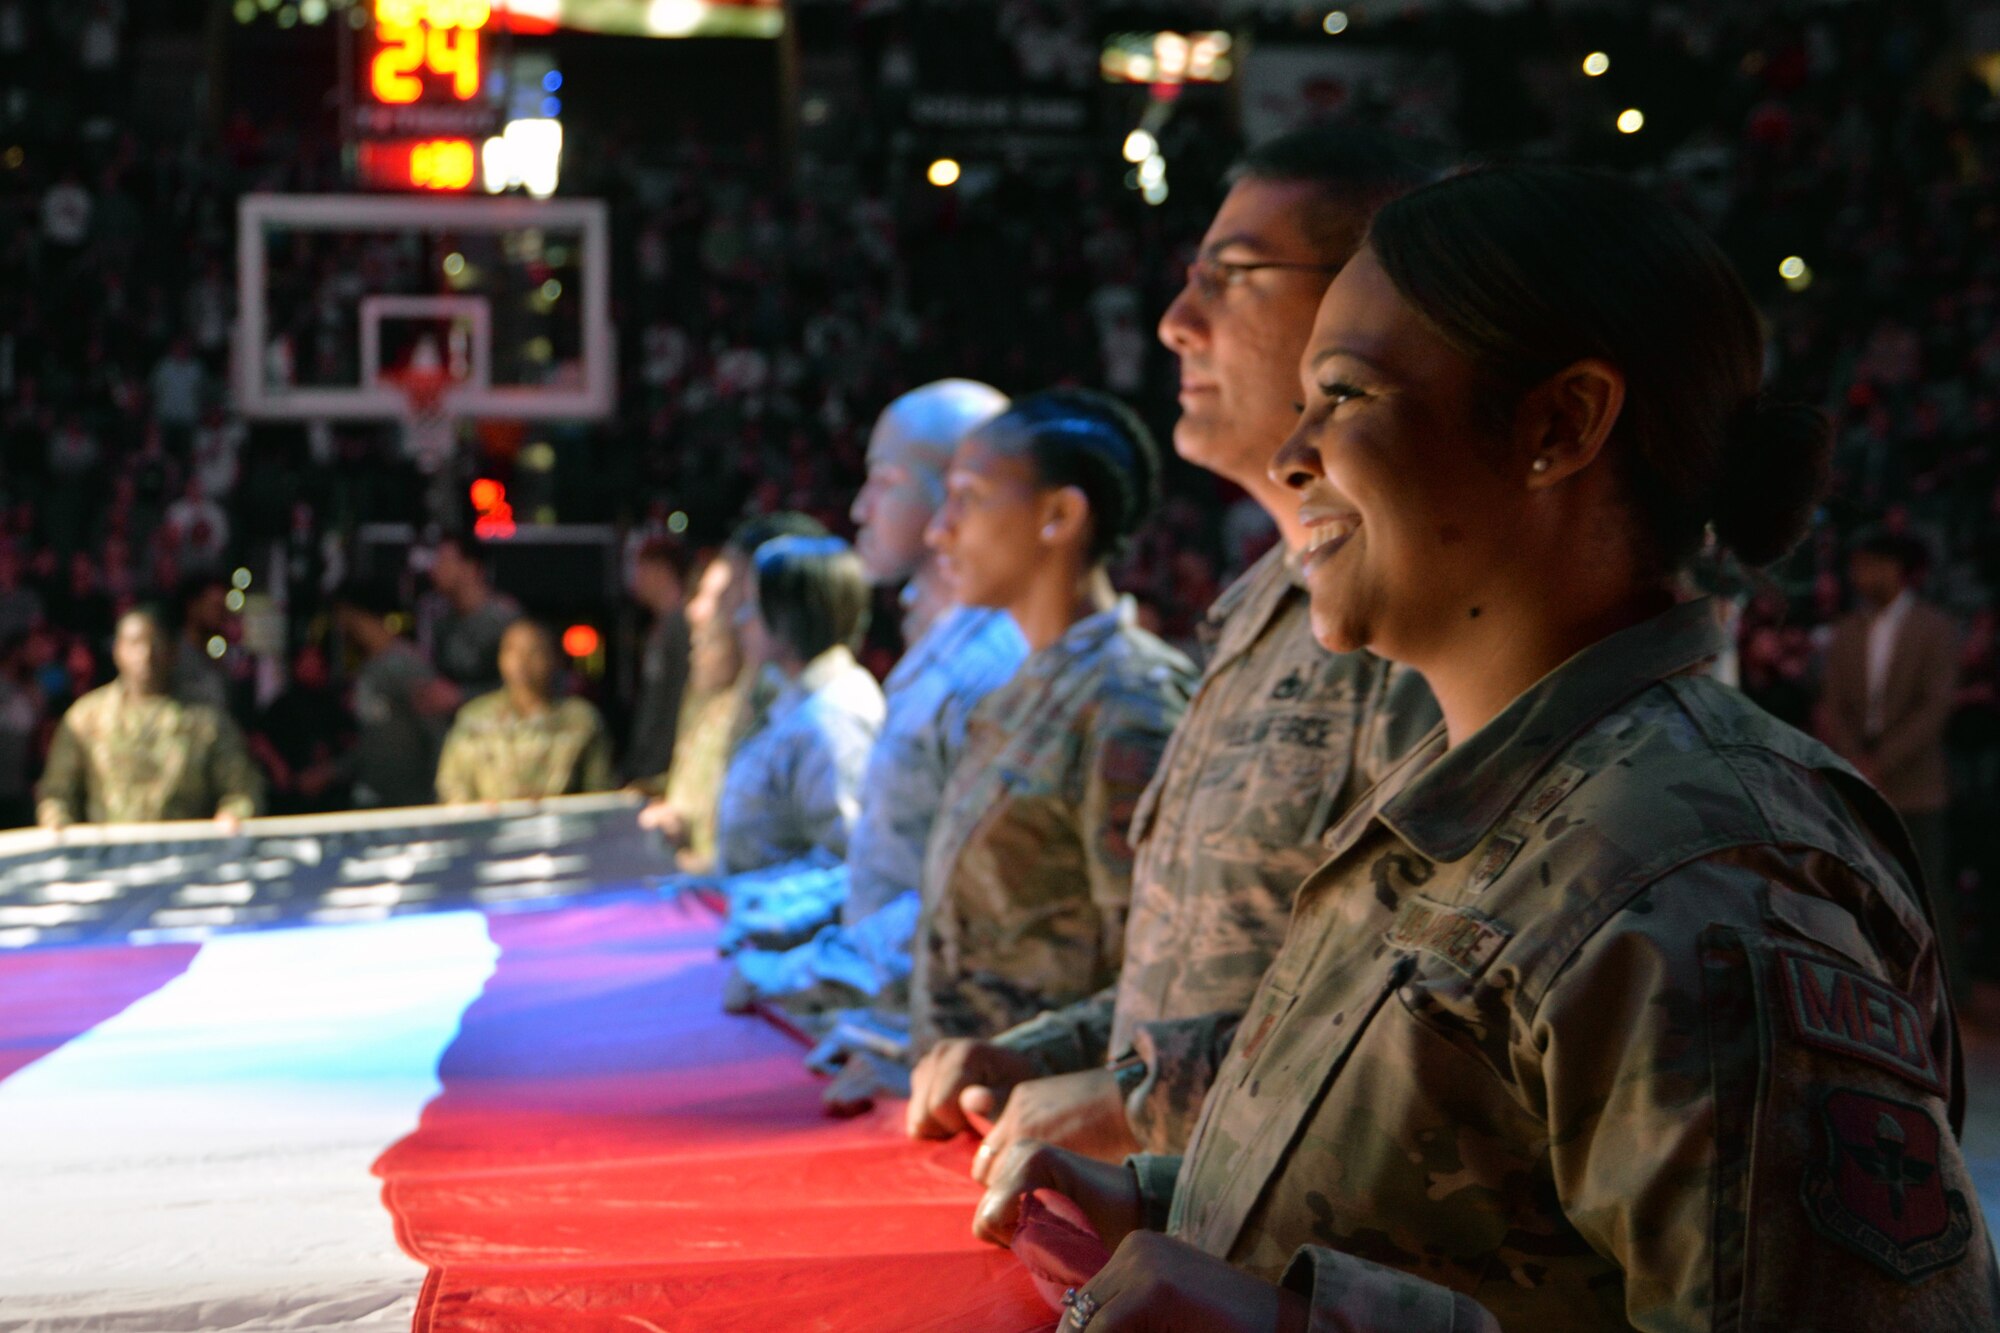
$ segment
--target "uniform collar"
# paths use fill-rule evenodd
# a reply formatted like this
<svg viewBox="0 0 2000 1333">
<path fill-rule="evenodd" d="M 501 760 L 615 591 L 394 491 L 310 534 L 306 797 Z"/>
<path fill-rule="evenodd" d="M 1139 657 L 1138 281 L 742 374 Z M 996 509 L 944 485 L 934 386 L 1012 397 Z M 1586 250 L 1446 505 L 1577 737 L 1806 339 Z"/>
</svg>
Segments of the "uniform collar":
<svg viewBox="0 0 2000 1333">
<path fill-rule="evenodd" d="M 1461 745 L 1447 750 L 1380 805 L 1379 818 L 1432 862 L 1451 863 L 1469 854 L 1573 740 L 1614 709 L 1659 680 L 1681 674 L 1718 655 L 1727 645 L 1710 598 L 1675 605 L 1663 614 L 1612 635 L 1582 650 L 1538 682 Z"/>
<path fill-rule="evenodd" d="M 1112 607 L 1074 622 L 1059 639 L 1033 655 L 1028 669 L 1041 674 L 1060 669 L 1060 664 L 1074 658 L 1094 654 L 1115 635 L 1132 631 L 1137 625 L 1136 603 L 1130 595 L 1120 595 Z"/>
<path fill-rule="evenodd" d="M 1302 582 L 1296 559 L 1281 541 L 1263 555 L 1211 604 L 1198 634 L 1211 654 L 1210 671 L 1242 653 L 1260 638 L 1265 628 L 1293 595 L 1302 595 Z"/>
<path fill-rule="evenodd" d="M 808 663 L 796 678 L 786 683 L 780 702 L 787 707 L 824 689 L 857 665 L 851 652 L 843 645 L 835 645 L 821 653 Z M 777 710 L 779 704 L 774 703 L 773 712 Z"/>
</svg>

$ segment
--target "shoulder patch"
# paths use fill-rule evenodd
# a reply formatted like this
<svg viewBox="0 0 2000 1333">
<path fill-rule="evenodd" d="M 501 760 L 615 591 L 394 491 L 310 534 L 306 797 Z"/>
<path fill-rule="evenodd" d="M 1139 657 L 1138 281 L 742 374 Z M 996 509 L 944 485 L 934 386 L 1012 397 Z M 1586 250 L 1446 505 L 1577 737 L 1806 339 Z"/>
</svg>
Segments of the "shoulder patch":
<svg viewBox="0 0 2000 1333">
<path fill-rule="evenodd" d="M 1476 977 L 1487 968 L 1510 938 L 1512 933 L 1469 909 L 1448 907 L 1413 894 L 1404 898 L 1384 938 L 1401 949 L 1423 951 L 1441 959 L 1469 978 Z"/>
<path fill-rule="evenodd" d="M 1785 1005 L 1795 1037 L 1809 1045 L 1839 1055 L 1859 1059 L 1900 1076 L 1939 1096 L 1946 1091 L 1916 1005 L 1894 987 L 1826 959 L 1780 949 L 1776 955 Z"/>
<path fill-rule="evenodd" d="M 1964 1194 L 1943 1187 L 1940 1152 L 1943 1135 L 1936 1117 L 1928 1109 L 1850 1088 L 1832 1088 L 1819 1099 L 1814 1130 L 1820 1149 L 1802 1177 L 1801 1197 L 1812 1224 L 1820 1233 L 1853 1249 L 1907 1283 L 1957 1263 L 1967 1255 L 1973 1228 Z"/>
</svg>

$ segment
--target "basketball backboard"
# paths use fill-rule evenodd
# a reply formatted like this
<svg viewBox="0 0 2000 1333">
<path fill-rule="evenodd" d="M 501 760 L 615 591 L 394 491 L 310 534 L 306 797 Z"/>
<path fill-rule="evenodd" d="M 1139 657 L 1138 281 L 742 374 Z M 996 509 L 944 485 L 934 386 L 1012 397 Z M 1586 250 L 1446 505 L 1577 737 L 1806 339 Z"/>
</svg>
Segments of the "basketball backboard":
<svg viewBox="0 0 2000 1333">
<path fill-rule="evenodd" d="M 240 304 L 233 374 L 237 405 L 246 416 L 267 419 L 409 419 L 416 388 L 441 396 L 441 410 L 453 419 L 586 419 L 607 416 L 615 406 L 615 345 L 609 314 L 608 223 L 603 201 L 340 195 L 248 195 L 239 204 L 238 279 Z"/>
</svg>

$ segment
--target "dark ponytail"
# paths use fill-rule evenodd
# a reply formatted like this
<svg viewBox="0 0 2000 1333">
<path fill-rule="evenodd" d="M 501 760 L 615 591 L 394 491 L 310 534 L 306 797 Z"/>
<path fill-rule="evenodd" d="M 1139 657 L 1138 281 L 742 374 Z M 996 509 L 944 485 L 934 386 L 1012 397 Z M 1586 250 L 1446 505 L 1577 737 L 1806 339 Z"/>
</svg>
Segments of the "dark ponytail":
<svg viewBox="0 0 2000 1333">
<path fill-rule="evenodd" d="M 1825 416 L 1810 407 L 1768 402 L 1760 395 L 1764 328 L 1728 258 L 1691 221 L 1628 183 L 1597 173 L 1540 166 L 1479 169 L 1423 188 L 1385 205 L 1373 220 L 1367 244 L 1401 294 L 1489 381 L 1504 420 L 1526 390 L 1579 359 L 1601 358 L 1624 373 L 1627 397 L 1607 448 L 1640 531 L 1640 557 L 1658 574 L 1677 572 L 1693 556 L 1707 528 L 1746 565 L 1769 564 L 1800 541 L 1827 480 L 1831 440 Z"/>
</svg>

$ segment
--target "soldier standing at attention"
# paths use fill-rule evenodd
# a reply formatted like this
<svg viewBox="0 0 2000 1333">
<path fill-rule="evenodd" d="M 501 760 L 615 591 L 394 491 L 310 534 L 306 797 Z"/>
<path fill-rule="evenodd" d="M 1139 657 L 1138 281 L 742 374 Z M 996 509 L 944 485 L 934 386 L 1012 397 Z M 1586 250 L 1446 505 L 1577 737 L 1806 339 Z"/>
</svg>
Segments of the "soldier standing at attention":
<svg viewBox="0 0 2000 1333">
<path fill-rule="evenodd" d="M 1106 568 L 1145 521 L 1157 496 L 1159 464 L 1153 440 L 1137 417 L 1115 399 L 1088 391 L 1055 389 L 1021 400 L 960 443 L 947 474 L 945 499 L 927 535 L 962 603 L 1007 610 L 1031 651 L 1016 675 L 975 707 L 928 843 L 910 999 L 911 1050 L 919 1055 L 943 1037 L 981 1037 L 1100 991 L 1118 976 L 1131 888 L 1133 810 L 1184 710 L 1195 671 L 1184 656 L 1137 626 L 1134 604 L 1115 595 Z"/>
<path fill-rule="evenodd" d="M 724 1004 L 737 1010 L 756 1000 L 777 1001 L 804 1015 L 891 998 L 899 1010 L 909 973 L 925 846 L 975 704 L 1012 676 L 1027 652 L 1018 630 L 1003 610 L 954 606 L 947 591 L 944 606 L 926 621 L 914 607 L 905 613 L 905 652 L 885 682 L 886 716 L 864 771 L 860 812 L 842 865 L 808 872 L 819 884 L 804 894 L 773 885 L 769 896 L 815 909 L 812 915 L 766 915 L 762 928 L 776 941 L 812 928 L 836 915 L 839 919 L 790 951 L 751 949 L 739 953 Z M 923 536 L 943 495 L 943 472 L 961 438 L 1005 408 L 1008 398 L 989 385 L 949 378 L 904 393 L 883 410 L 869 437 L 866 480 L 852 507 L 856 551 L 868 580 L 877 588 L 903 586 L 920 598 L 939 579 Z"/>
<path fill-rule="evenodd" d="M 1016 1137 L 1050 1141 L 1114 1161 L 1139 1148 L 1174 1152 L 1184 1146 L 1206 1088 L 1154 1032 L 1160 1021 L 1243 1010 L 1283 939 L 1295 889 L 1318 862 L 1318 838 L 1438 717 L 1422 678 L 1365 652 L 1331 653 L 1313 641 L 1296 554 L 1306 537 L 1288 493 L 1268 475 L 1269 462 L 1297 420 L 1296 367 L 1326 285 L 1356 247 L 1374 206 L 1422 182 L 1424 172 L 1395 140 L 1350 129 L 1317 125 L 1270 140 L 1242 158 L 1180 294 L 1160 321 L 1160 337 L 1181 361 L 1181 413 L 1172 438 L 1180 456 L 1238 485 L 1274 518 L 1283 540 L 1216 601 L 1202 631 L 1209 650 L 1204 677 L 1135 819 L 1132 911 L 1117 985 L 1064 1009 L 1044 1013 L 986 1042 L 945 1041 L 914 1074 L 908 1126 L 915 1135 L 949 1134 L 964 1128 L 967 1107 L 990 1118 L 1006 1102 L 973 1168 L 981 1178 Z"/>
<path fill-rule="evenodd" d="M 1749 566 L 1774 561 L 1800 538 L 1827 477 L 1830 431 L 1819 412 L 1764 399 L 1759 316 L 1721 250 L 1679 213 L 1609 176 L 1507 167 L 1455 177 L 1386 205 L 1324 300 L 1300 370 L 1306 409 L 1273 469 L 1298 496 L 1315 635 L 1336 650 L 1367 646 L 1423 672 L 1446 720 L 1330 833 L 1329 859 L 1298 891 L 1292 928 L 1219 1065 L 1186 1155 L 1109 1165 L 1029 1143 L 1010 1148 L 975 1222 L 988 1238 L 1010 1239 L 1023 1190 L 1052 1187 L 1079 1202 L 1118 1253 L 1072 1300 L 1066 1330 L 1670 1331 L 2000 1327 L 1994 1255 L 1957 1139 L 1964 1104 L 1957 1034 L 1909 846 L 1889 806 L 1846 762 L 1703 673 L 1724 642 L 1712 604 L 1676 597 L 1705 533 Z"/>
<path fill-rule="evenodd" d="M 117 823 L 214 818 L 227 824 L 256 814 L 261 804 L 261 782 L 240 731 L 216 706 L 179 700 L 169 692 L 174 653 L 159 614 L 145 609 L 129 611 L 117 624 L 113 645 L 116 680 L 79 698 L 66 713 L 54 736 L 38 793 L 37 820 L 46 829 L 78 822 Z"/>
<path fill-rule="evenodd" d="M 459 712 L 444 743 L 436 779 L 437 798 L 444 803 L 533 798 L 606 791 L 616 786 L 607 730 L 595 706 L 580 698 L 556 699 L 557 647 L 548 627 L 524 617 L 511 624 L 502 636 L 497 657 L 503 688 L 468 702 Z"/>
</svg>

